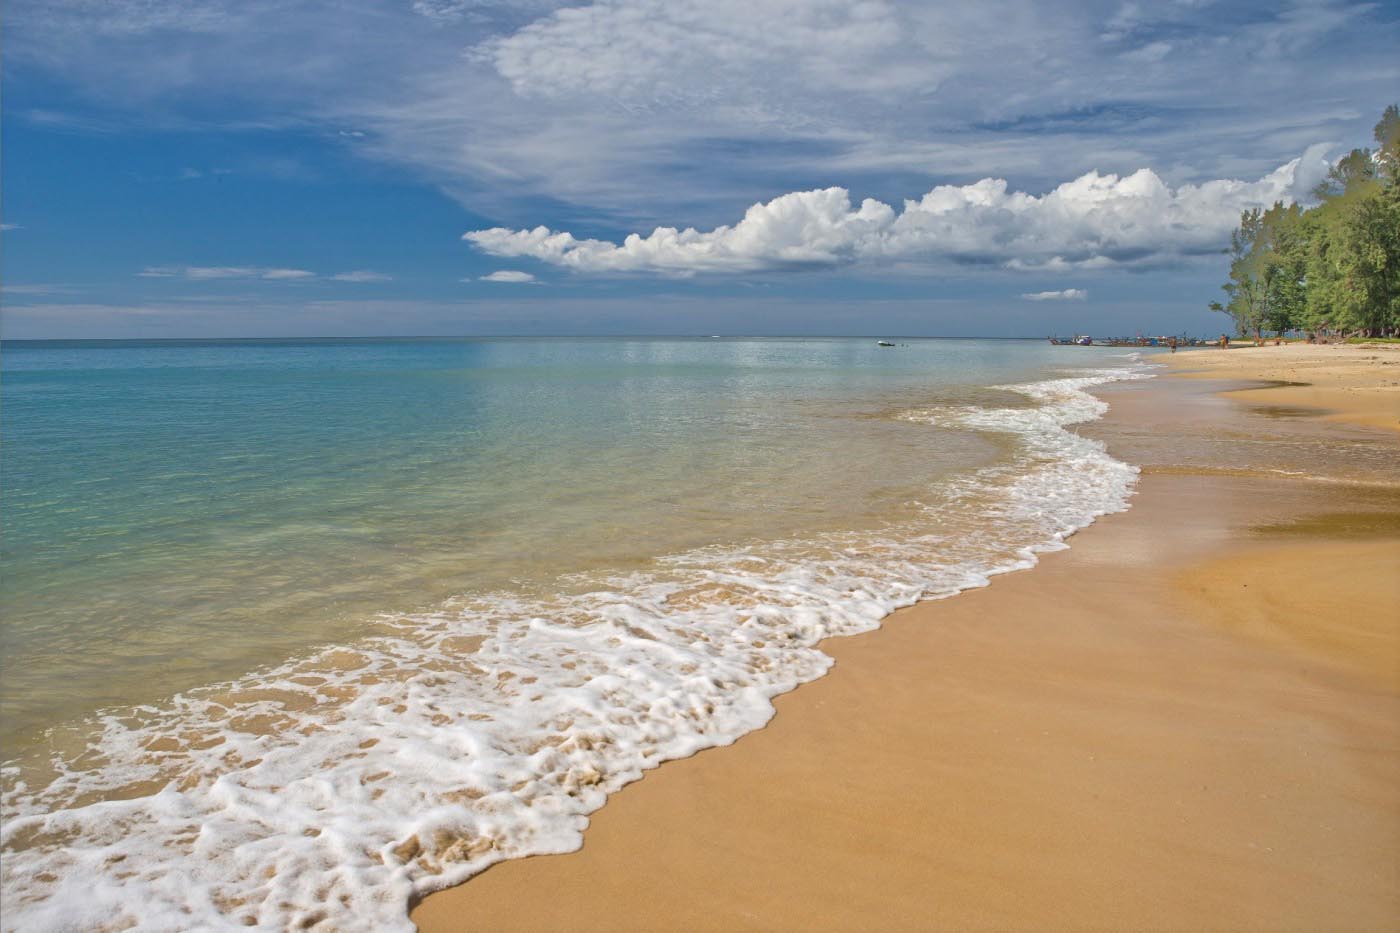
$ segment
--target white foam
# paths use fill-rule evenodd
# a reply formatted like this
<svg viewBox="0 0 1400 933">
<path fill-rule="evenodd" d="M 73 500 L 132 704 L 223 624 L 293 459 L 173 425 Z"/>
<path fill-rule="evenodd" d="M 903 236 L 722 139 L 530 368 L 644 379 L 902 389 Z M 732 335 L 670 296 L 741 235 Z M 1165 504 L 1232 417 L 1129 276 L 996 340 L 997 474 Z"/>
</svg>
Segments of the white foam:
<svg viewBox="0 0 1400 933">
<path fill-rule="evenodd" d="M 653 571 L 597 579 L 587 593 L 540 598 L 501 593 L 465 598 L 435 613 L 399 618 L 389 634 L 177 697 L 164 707 L 107 712 L 83 751 L 54 755 L 53 775 L 36 784 L 15 762 L 4 768 L 4 929 L 138 928 L 152 930 L 253 926 L 275 929 L 320 922 L 331 928 L 412 929 L 405 912 L 411 896 L 456 883 L 502 859 L 576 849 L 590 813 L 612 792 L 663 761 L 731 742 L 772 718 L 772 697 L 822 675 L 833 662 L 816 647 L 822 638 L 871 630 L 894 608 L 984 585 L 995 574 L 1026 567 L 1100 514 L 1124 509 L 1137 471 L 1065 427 L 1100 416 L 1107 406 L 1084 390 L 1110 380 L 1142 377 L 1140 368 L 1097 371 L 1009 388 L 1030 397 L 1035 407 L 920 409 L 902 417 L 1014 433 L 1023 445 L 1015 461 L 965 477 L 880 532 L 836 534 L 745 548 L 707 548 L 661 560 Z"/>
</svg>

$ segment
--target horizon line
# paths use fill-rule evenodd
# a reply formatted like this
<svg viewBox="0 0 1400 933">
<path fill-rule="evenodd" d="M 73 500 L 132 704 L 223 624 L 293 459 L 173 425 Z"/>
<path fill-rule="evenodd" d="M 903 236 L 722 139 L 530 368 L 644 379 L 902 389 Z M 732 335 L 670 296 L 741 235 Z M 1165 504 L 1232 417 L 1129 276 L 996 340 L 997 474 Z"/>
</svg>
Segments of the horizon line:
<svg viewBox="0 0 1400 933">
<path fill-rule="evenodd" d="M 429 335 L 401 334 L 357 335 L 209 336 L 167 337 L 0 337 L 0 344 L 53 343 L 173 343 L 246 341 L 251 342 L 322 341 L 447 340 L 550 340 L 573 339 L 601 340 L 606 339 L 766 339 L 877 339 L 882 338 L 928 340 L 1042 340 L 1059 334 L 1013 335 L 921 335 L 872 332 L 840 334 L 711 334 L 693 333 L 675 334 L 653 333 L 583 334 L 491 334 Z M 1132 335 L 1145 337 L 1168 336 L 1190 336 L 1185 334 L 1151 334 L 1139 332 Z"/>
</svg>

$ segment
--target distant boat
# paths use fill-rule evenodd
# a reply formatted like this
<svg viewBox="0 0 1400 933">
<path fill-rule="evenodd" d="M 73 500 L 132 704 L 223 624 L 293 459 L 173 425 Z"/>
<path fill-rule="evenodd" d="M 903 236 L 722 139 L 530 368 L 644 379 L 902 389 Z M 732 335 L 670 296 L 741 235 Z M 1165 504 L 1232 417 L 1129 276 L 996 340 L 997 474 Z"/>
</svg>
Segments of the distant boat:
<svg viewBox="0 0 1400 933">
<path fill-rule="evenodd" d="M 877 340 L 877 346 L 884 347 L 895 347 L 896 345 L 894 343 L 882 340 Z"/>
<path fill-rule="evenodd" d="M 1066 346 L 1074 345 L 1081 346 L 1089 346 L 1093 345 L 1093 339 L 1089 336 L 1080 335 L 1073 337 L 1052 337 L 1048 338 L 1053 345 Z"/>
</svg>

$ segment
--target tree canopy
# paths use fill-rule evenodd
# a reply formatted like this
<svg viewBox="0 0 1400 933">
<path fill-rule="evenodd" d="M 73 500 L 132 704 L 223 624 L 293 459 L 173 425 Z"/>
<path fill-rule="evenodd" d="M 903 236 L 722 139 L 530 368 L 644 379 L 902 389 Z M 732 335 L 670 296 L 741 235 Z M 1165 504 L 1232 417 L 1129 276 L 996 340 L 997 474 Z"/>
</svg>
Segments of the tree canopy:
<svg viewBox="0 0 1400 933">
<path fill-rule="evenodd" d="M 1357 148 L 1338 160 L 1312 194 L 1318 202 L 1309 208 L 1277 203 L 1267 210 L 1245 211 L 1226 251 L 1230 258 L 1229 281 L 1222 286 L 1228 301 L 1211 303 L 1210 308 L 1230 314 L 1240 335 L 1301 329 L 1311 332 L 1381 336 L 1400 334 L 1400 110 L 1391 104 L 1373 129 L 1377 149 Z"/>
</svg>

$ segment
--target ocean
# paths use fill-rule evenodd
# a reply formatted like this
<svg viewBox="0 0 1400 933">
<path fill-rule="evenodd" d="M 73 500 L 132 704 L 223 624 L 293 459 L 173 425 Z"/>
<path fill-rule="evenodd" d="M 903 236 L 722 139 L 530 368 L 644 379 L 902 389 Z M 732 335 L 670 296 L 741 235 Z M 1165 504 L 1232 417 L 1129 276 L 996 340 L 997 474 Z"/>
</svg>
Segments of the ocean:
<svg viewBox="0 0 1400 933">
<path fill-rule="evenodd" d="M 771 698 L 827 671 L 820 639 L 872 629 L 894 608 L 984 585 L 993 574 L 1024 568 L 1096 516 L 1125 508 L 1137 471 L 1069 428 L 1104 412 L 1087 388 L 1147 374 L 1137 353 L 1052 347 L 1043 341 L 816 339 L 485 339 L 7 342 L 3 349 L 0 738 L 3 742 L 4 928 L 297 926 L 406 929 L 410 897 L 464 879 L 501 859 L 577 848 L 588 816 L 614 790 L 664 761 L 733 741 L 771 718 Z"/>
</svg>

